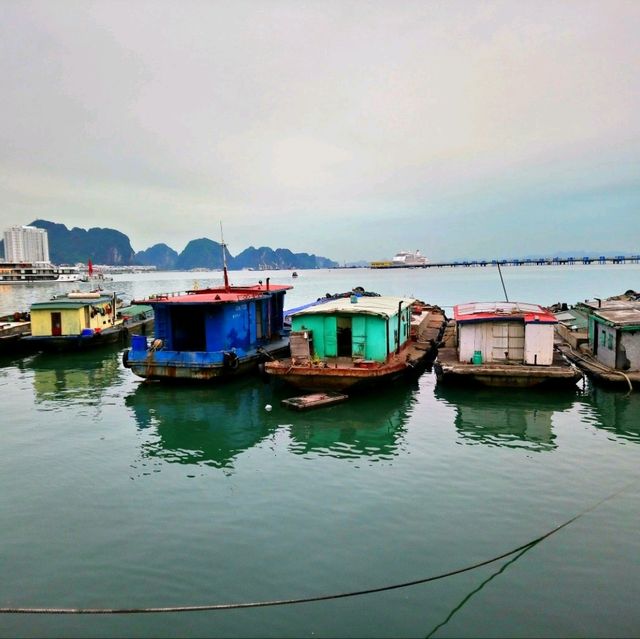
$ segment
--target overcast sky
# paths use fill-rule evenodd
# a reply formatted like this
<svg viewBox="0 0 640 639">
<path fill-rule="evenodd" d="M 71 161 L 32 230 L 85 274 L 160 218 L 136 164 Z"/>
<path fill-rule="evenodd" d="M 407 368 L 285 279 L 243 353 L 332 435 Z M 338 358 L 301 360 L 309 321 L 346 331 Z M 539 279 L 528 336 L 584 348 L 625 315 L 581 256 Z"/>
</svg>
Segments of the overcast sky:
<svg viewBox="0 0 640 639">
<path fill-rule="evenodd" d="M 640 2 L 549 0 L 499 2 L 374 0 L 258 1 L 4 1 L 0 2 L 0 221 L 4 227 L 41 218 L 71 226 L 117 228 L 128 235 L 136 251 L 163 241 L 179 252 L 194 237 L 218 239 L 220 219 L 232 255 L 253 244 L 313 252 L 341 261 L 388 258 L 401 249 L 419 249 L 431 259 L 512 256 L 567 250 L 640 252 Z"/>
</svg>

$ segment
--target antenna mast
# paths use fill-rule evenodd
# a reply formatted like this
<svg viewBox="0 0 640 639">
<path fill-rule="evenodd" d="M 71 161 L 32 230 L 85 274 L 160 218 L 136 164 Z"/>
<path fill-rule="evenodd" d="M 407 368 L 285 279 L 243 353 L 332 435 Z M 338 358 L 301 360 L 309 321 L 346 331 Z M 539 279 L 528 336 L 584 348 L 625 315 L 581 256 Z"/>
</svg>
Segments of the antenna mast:
<svg viewBox="0 0 640 639">
<path fill-rule="evenodd" d="M 509 302 L 509 301 L 501 270 L 500 266 L 500 262 L 498 260 L 497 265 L 500 278 L 505 297 L 505 301 Z"/>
<path fill-rule="evenodd" d="M 226 259 L 226 246 L 224 242 L 223 231 L 222 227 L 222 223 L 220 220 L 221 238 L 222 255 L 223 267 L 224 281 L 225 291 L 228 292 L 230 291 L 227 268 Z"/>
</svg>

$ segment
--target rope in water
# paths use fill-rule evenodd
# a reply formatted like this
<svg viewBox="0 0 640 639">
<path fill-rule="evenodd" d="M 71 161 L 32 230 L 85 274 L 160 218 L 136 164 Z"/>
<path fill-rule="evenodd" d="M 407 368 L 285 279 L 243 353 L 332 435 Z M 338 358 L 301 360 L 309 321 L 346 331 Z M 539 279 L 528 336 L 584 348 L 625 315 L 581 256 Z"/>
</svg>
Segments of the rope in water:
<svg viewBox="0 0 640 639">
<path fill-rule="evenodd" d="M 74 608 L 52 607 L 0 607 L 0 614 L 30 614 L 87 615 L 127 614 L 194 612 L 269 607 L 309 603 L 355 597 L 410 587 L 443 579 L 474 570 L 486 566 L 533 547 L 623 492 L 638 482 L 637 478 L 631 483 L 606 497 L 542 535 L 513 549 L 492 558 L 458 569 L 419 579 L 378 587 L 340 593 L 287 599 L 232 603 L 154 607 L 112 608 Z"/>
</svg>

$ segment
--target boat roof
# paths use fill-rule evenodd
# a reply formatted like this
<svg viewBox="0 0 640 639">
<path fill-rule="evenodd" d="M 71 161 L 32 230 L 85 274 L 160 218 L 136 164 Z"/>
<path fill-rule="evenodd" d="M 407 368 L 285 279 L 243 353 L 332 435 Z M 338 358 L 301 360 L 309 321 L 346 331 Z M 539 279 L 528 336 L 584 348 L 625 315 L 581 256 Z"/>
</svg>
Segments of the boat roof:
<svg viewBox="0 0 640 639">
<path fill-rule="evenodd" d="M 573 308 L 554 314 L 557 320 L 562 324 L 570 326 L 576 329 L 584 329 L 588 327 L 588 319 L 586 314 L 578 309 Z"/>
<path fill-rule="evenodd" d="M 78 309 L 90 305 L 109 303 L 113 302 L 113 295 L 107 294 L 96 297 L 59 297 L 43 302 L 36 302 L 31 305 L 31 311 L 38 310 L 65 309 Z"/>
<path fill-rule="evenodd" d="M 637 303 L 633 306 L 628 306 L 625 308 L 619 308 L 594 311 L 593 315 L 600 318 L 611 325 L 624 326 L 629 327 L 633 326 L 640 327 L 640 304 Z"/>
<path fill-rule="evenodd" d="M 291 317 L 296 317 L 310 315 L 329 315 L 340 314 L 359 315 L 363 314 L 389 318 L 397 314 L 399 304 L 402 302 L 404 308 L 412 304 L 417 300 L 410 298 L 380 296 L 378 297 L 356 297 L 357 303 L 352 303 L 350 298 L 341 298 L 329 301 L 297 312 Z"/>
<path fill-rule="evenodd" d="M 600 313 L 604 311 L 616 311 L 640 309 L 640 301 L 625 299 L 607 299 L 603 300 L 588 300 L 580 304 L 581 305 Z"/>
<path fill-rule="evenodd" d="M 219 287 L 193 290 L 180 293 L 158 294 L 142 300 L 133 300 L 137 304 L 213 304 L 232 303 L 261 298 L 277 292 L 281 292 L 294 288 L 290 285 L 268 284 L 257 284 L 248 286 L 231 286 L 227 289 L 223 286 Z"/>
<path fill-rule="evenodd" d="M 557 324 L 557 319 L 553 314 L 539 305 L 535 304 L 519 302 L 508 302 L 472 302 L 454 306 L 454 319 L 460 323 L 470 323 L 475 322 L 521 320 L 525 323 L 540 323 Z"/>
<path fill-rule="evenodd" d="M 131 314 L 148 313 L 154 310 L 150 305 L 137 304 L 132 304 L 125 307 L 117 308 L 118 312 L 122 315 Z"/>
</svg>

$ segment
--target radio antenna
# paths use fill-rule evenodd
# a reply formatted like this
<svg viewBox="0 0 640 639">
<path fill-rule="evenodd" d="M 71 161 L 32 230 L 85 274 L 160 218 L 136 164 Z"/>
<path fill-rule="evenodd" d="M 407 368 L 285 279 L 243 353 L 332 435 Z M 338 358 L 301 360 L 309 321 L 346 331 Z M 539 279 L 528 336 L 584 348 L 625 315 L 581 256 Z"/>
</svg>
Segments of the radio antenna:
<svg viewBox="0 0 640 639">
<path fill-rule="evenodd" d="M 505 297 L 505 301 L 509 302 L 509 301 L 506 290 L 500 266 L 500 262 L 498 260 L 497 265 L 497 266 L 501 281 Z"/>
<path fill-rule="evenodd" d="M 224 281 L 225 291 L 228 292 L 230 291 L 227 268 L 226 257 L 226 246 L 224 241 L 222 223 L 220 220 L 221 240 L 222 255 L 223 267 Z"/>
</svg>

